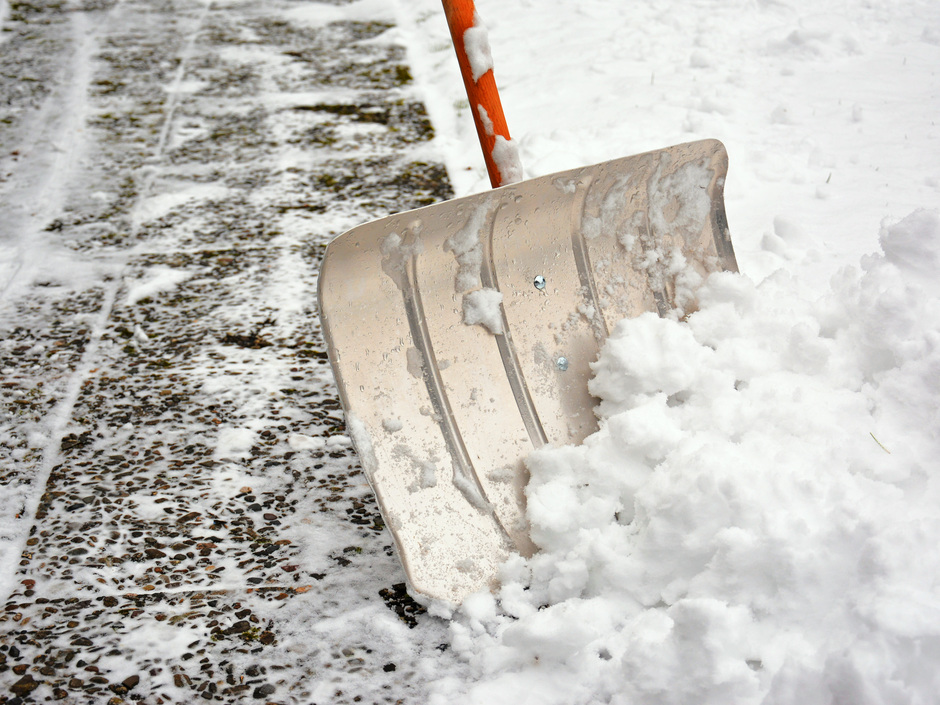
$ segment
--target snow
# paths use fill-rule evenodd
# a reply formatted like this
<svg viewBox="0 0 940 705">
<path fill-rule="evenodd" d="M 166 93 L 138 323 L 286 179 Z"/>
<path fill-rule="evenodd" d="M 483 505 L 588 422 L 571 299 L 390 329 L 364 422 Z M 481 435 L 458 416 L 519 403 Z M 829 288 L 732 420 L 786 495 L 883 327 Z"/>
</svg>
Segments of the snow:
<svg viewBox="0 0 940 705">
<path fill-rule="evenodd" d="M 256 437 L 256 431 L 249 428 L 221 427 L 220 429 L 215 453 L 215 457 L 222 459 L 231 459 L 247 457 Z"/>
<path fill-rule="evenodd" d="M 940 6 L 916 0 L 890 5 L 853 4 L 850 23 L 838 2 L 681 4 L 660 0 L 638 6 L 587 0 L 511 4 L 479 0 L 476 8 L 487 23 L 504 109 L 529 177 L 701 138 L 716 137 L 727 145 L 731 162 L 724 194 L 740 272 L 685 283 L 700 307 L 683 321 L 647 315 L 619 324 L 593 368 L 601 430 L 578 447 L 544 448 L 529 457 L 528 517 L 540 554 L 504 565 L 500 590 L 469 597 L 451 623 L 452 647 L 471 668 L 472 678 L 439 677 L 433 702 L 648 703 L 933 702 L 940 687 L 934 667 L 940 646 L 938 479 L 940 368 L 940 230 L 937 126 Z M 412 60 L 459 196 L 489 188 L 443 25 L 428 0 L 402 10 Z M 695 192 L 696 173 L 662 187 Z M 699 221 L 703 214 L 693 198 L 682 218 Z M 659 268 L 682 269 L 664 253 Z"/>
<path fill-rule="evenodd" d="M 225 197 L 228 191 L 225 187 L 207 184 L 189 187 L 177 193 L 163 193 L 143 199 L 139 206 L 137 216 L 138 222 L 142 222 L 157 219 L 184 205 L 189 202 L 202 199 L 221 199 Z M 183 86 L 173 86 L 173 92 L 195 92 L 199 87 Z"/>
<path fill-rule="evenodd" d="M 382 425 L 385 430 L 390 433 L 394 433 L 400 431 L 404 428 L 404 424 L 400 419 L 396 418 L 387 418 L 383 420 Z"/>
<path fill-rule="evenodd" d="M 926 0 L 912 0 L 890 5 L 853 3 L 850 23 L 843 5 L 832 0 L 770 3 L 681 3 L 659 0 L 638 6 L 590 0 L 512 3 L 481 0 L 475 5 L 487 27 L 503 108 L 528 178 L 702 138 L 717 137 L 729 148 L 730 168 L 725 192 L 730 226 L 741 268 L 759 280 L 780 267 L 798 268 L 806 283 L 821 291 L 834 271 L 877 248 L 878 228 L 883 217 L 898 219 L 940 200 L 940 180 L 935 155 L 939 153 L 936 27 L 940 26 L 940 6 Z M 488 190 L 488 183 L 443 17 L 434 0 L 421 0 L 400 6 L 410 58 L 458 195 Z M 797 261 L 760 247 L 776 216 L 785 216 L 801 228 L 816 245 L 791 253 Z M 772 112 L 785 108 L 789 123 L 773 123 Z"/>
<path fill-rule="evenodd" d="M 487 135 L 495 135 L 495 128 L 486 110 L 483 105 L 479 104 L 477 106 L 477 110 L 484 128 Z"/>
<path fill-rule="evenodd" d="M 128 291 L 126 301 L 127 306 L 131 306 L 144 299 L 172 291 L 191 277 L 190 273 L 167 267 L 153 267 L 148 271 L 146 276 L 126 283 Z"/>
<path fill-rule="evenodd" d="M 416 223 L 411 230 L 403 235 L 396 233 L 390 233 L 382 240 L 381 249 L 384 256 L 383 265 L 383 270 L 396 284 L 402 290 L 406 284 L 406 264 L 409 259 L 423 251 L 423 246 L 419 237 L 420 229 L 420 223 Z"/>
<path fill-rule="evenodd" d="M 500 135 L 496 135 L 492 152 L 492 156 L 501 177 L 500 185 L 506 185 L 520 181 L 523 177 L 523 167 L 517 144 L 514 140 L 508 140 Z"/>
<path fill-rule="evenodd" d="M 458 264 L 458 271 L 455 281 L 455 291 L 459 293 L 468 291 L 480 285 L 481 271 L 483 259 L 480 237 L 490 210 L 490 204 L 488 200 L 484 200 L 469 214 L 465 223 L 456 233 L 445 242 L 445 250 L 453 254 Z"/>
<path fill-rule="evenodd" d="M 353 414 L 346 414 L 346 421 L 351 438 L 354 440 L 355 447 L 359 455 L 360 461 L 364 468 L 371 470 L 377 467 L 377 461 L 374 453 L 370 436 L 367 429 L 361 420 Z"/>
<path fill-rule="evenodd" d="M 501 311 L 502 293 L 497 290 L 488 288 L 481 288 L 468 293 L 463 298 L 463 322 L 467 325 L 481 324 L 496 336 L 504 332 Z"/>
<path fill-rule="evenodd" d="M 620 3 L 598 0 L 478 1 L 510 130 L 529 177 L 710 136 L 725 142 L 731 158 L 725 198 L 740 271 L 694 283 L 700 308 L 682 321 L 643 316 L 619 324 L 593 368 L 601 430 L 579 446 L 540 449 L 529 457 L 528 518 L 541 553 L 505 564 L 499 592 L 472 595 L 452 617 L 450 652 L 460 656 L 467 672 L 448 672 L 426 655 L 415 678 L 432 683 L 436 703 L 930 703 L 940 691 L 940 602 L 938 588 L 940 373 L 940 129 L 940 5 L 930 0 L 846 4 L 829 0 L 740 3 Z M 56 145 L 50 134 L 37 135 L 38 173 L 11 170 L 3 192 L 11 202 L 39 203 L 36 212 L 23 211 L 0 252 L 0 268 L 10 300 L 41 278 L 74 285 L 106 268 L 76 261 L 40 227 L 64 208 L 64 186 L 83 167 L 93 35 L 90 31 L 76 55 Z M 315 28 L 335 19 L 389 19 L 393 10 L 400 25 L 382 39 L 405 44 L 419 97 L 425 99 L 457 196 L 487 190 L 488 181 L 438 0 L 389 3 L 361 0 L 343 8 L 319 2 L 296 7 L 292 18 Z M 364 611 L 298 625 L 281 643 L 299 649 L 369 630 L 405 653 L 418 638 L 390 613 Z M 451 247 L 462 268 L 455 286 L 470 320 L 500 333 L 498 292 L 479 288 L 481 208 Z M 127 284 L 127 305 L 172 291 L 190 275 L 156 266 Z M 401 278 L 405 260 L 422 248 L 417 226 L 385 241 L 389 275 Z M 218 459 L 244 456 L 259 429 L 226 427 L 219 431 Z M 180 650 L 179 634 L 155 623 L 126 637 L 131 642 Z M 137 211 L 151 218 L 209 190 L 145 198 Z M 231 494 L 264 481 L 224 464 L 213 481 Z M 80 389 L 69 386 L 48 428 L 50 448 L 57 443 Z M 348 446 L 349 435 L 322 439 L 293 433 L 289 446 L 299 452 Z M 352 415 L 346 423 L 365 467 L 377 463 L 364 424 Z M 422 465 L 421 487 L 431 487 L 443 470 Z M 91 347 L 99 345 L 106 308 L 94 320 Z M 462 489 L 487 509 L 476 487 L 461 475 Z M 403 428 L 391 402 L 387 430 Z M 312 698 L 330 699 L 327 680 Z M 9 3 L 0 0 L 0 22 L 9 15 Z M 39 494 L 22 506 L 33 516 Z M 174 94 L 196 88 L 178 80 Z M 50 184 L 38 199 L 32 183 Z"/>
<path fill-rule="evenodd" d="M 493 58 L 489 43 L 487 29 L 480 19 L 479 14 L 474 15 L 474 25 L 466 30 L 463 37 L 464 45 L 470 65 L 472 78 L 476 83 L 488 71 L 493 69 Z"/>
<path fill-rule="evenodd" d="M 289 437 L 288 442 L 291 448 L 298 451 L 309 450 L 309 451 L 320 450 L 326 446 L 326 440 L 321 437 L 314 437 L 302 434 L 293 434 Z"/>
<path fill-rule="evenodd" d="M 483 263 L 483 246 L 480 240 L 481 233 L 486 232 L 485 227 L 493 204 L 488 199 L 484 199 L 467 215 L 465 224 L 444 243 L 445 250 L 453 254 L 458 264 L 458 270 L 454 281 L 455 293 L 462 294 L 463 322 L 467 325 L 483 325 L 492 333 L 497 335 L 503 332 L 502 314 L 501 309 L 502 295 L 498 290 L 481 287 L 481 271 Z"/>
<path fill-rule="evenodd" d="M 940 254 L 940 214 L 922 210 L 881 232 L 882 250 L 836 276 L 826 297 L 814 300 L 791 275 L 780 272 L 757 284 L 742 274 L 714 274 L 699 291 L 701 309 L 682 323 L 648 314 L 618 324 L 595 366 L 591 391 L 600 398 L 601 430 L 579 446 L 539 450 L 529 457 L 528 516 L 539 555 L 507 565 L 499 594 L 472 596 L 453 625 L 454 646 L 477 669 L 478 682 L 460 685 L 469 702 L 518 702 L 549 672 L 554 686 L 538 698 L 545 703 L 610 702 L 891 702 L 931 702 L 939 685 L 933 662 L 940 643 L 940 603 L 935 594 L 940 561 L 934 542 L 940 523 L 939 434 L 940 350 L 940 283 L 926 266 Z"/>
<path fill-rule="evenodd" d="M 61 103 L 60 114 L 48 114 L 53 109 L 47 104 L 41 108 L 36 118 L 20 129 L 22 143 L 30 145 L 28 152 L 1 155 L 2 177 L 0 184 L 0 199 L 11 206 L 0 228 L 0 306 L 26 291 L 33 282 L 44 281 L 77 286 L 100 278 L 108 268 L 100 262 L 93 264 L 76 255 L 73 250 L 61 244 L 44 228 L 63 211 L 68 184 L 81 174 L 87 155 L 87 136 L 83 127 L 89 115 L 88 86 L 91 80 L 91 58 L 97 48 L 97 39 L 84 13 L 70 14 L 70 31 L 76 45 L 66 75 L 56 90 Z M 10 4 L 4 1 L 0 6 L 0 24 L 10 15 Z M 0 45 L 6 38 L 6 32 L 0 31 Z"/>
<path fill-rule="evenodd" d="M 344 6 L 337 6 L 333 4 L 321 2 L 305 3 L 284 13 L 290 20 L 296 21 L 308 27 L 321 27 L 334 22 L 347 21 L 392 21 L 393 17 L 388 8 L 388 4 L 379 0 L 355 0 Z"/>
</svg>

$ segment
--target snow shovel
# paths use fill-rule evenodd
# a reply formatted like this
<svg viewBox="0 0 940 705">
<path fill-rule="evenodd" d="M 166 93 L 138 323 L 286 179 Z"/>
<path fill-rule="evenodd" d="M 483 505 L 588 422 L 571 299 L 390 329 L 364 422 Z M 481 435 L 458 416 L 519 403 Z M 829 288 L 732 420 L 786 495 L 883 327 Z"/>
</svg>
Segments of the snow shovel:
<svg viewBox="0 0 940 705">
<path fill-rule="evenodd" d="M 394 540 L 412 594 L 455 604 L 474 591 L 497 587 L 499 565 L 515 552 L 527 557 L 535 551 L 525 520 L 526 455 L 537 447 L 579 443 L 598 428 L 587 384 L 601 345 L 619 320 L 649 311 L 680 318 L 694 310 L 693 284 L 716 270 L 737 270 L 722 200 L 728 156 L 719 141 L 694 142 L 516 183 L 507 183 L 518 173 L 485 44 L 471 0 L 443 0 L 492 184 L 492 191 L 425 207 L 358 226 L 330 242 L 322 263 L 319 284 L 321 321 L 350 434 Z"/>
</svg>

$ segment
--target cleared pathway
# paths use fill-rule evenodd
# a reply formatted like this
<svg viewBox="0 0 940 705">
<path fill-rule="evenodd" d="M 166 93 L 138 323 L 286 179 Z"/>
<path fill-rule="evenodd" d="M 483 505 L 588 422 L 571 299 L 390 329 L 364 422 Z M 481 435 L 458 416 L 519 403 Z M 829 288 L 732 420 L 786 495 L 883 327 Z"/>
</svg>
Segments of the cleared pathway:
<svg viewBox="0 0 940 705">
<path fill-rule="evenodd" d="M 204 700 L 290 703 L 423 702 L 429 671 L 452 668 L 443 626 L 407 598 L 385 528 L 347 437 L 320 334 L 316 304 L 317 267 L 325 244 L 340 231 L 365 220 L 449 197 L 446 175 L 427 143 L 433 133 L 422 105 L 414 99 L 403 49 L 388 39 L 389 22 L 367 20 L 349 3 L 93 0 L 71 3 L 44 0 L 11 6 L 0 51 L 0 597 L 0 704 L 43 701 L 185 703 Z"/>
</svg>

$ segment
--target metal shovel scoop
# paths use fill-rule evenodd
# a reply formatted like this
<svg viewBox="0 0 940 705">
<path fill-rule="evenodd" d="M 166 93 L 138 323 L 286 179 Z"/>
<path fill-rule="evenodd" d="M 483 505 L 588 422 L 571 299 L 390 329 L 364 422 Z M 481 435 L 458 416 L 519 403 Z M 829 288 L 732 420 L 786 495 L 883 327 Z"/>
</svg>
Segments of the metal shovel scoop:
<svg viewBox="0 0 940 705">
<path fill-rule="evenodd" d="M 598 428 L 587 383 L 602 343 L 619 320 L 649 311 L 682 317 L 694 310 L 693 285 L 710 272 L 737 269 L 722 203 L 728 156 L 719 141 L 700 141 L 533 179 L 364 224 L 336 238 L 327 249 L 320 272 L 319 295 L 322 325 L 351 436 L 394 540 L 412 592 L 456 604 L 476 590 L 495 587 L 499 565 L 513 553 L 533 554 L 525 517 L 526 454 L 546 444 L 578 443 Z M 475 82 L 469 70 L 471 105 L 483 105 L 489 120 L 477 121 L 481 137 L 508 136 L 497 101 L 478 102 L 480 85 L 492 79 L 492 70 Z M 462 41 L 473 20 L 472 2 L 462 2 L 464 28 L 452 1 L 444 0 L 462 69 L 470 69 Z M 495 186 L 499 181 L 498 160 L 487 159 Z"/>
</svg>

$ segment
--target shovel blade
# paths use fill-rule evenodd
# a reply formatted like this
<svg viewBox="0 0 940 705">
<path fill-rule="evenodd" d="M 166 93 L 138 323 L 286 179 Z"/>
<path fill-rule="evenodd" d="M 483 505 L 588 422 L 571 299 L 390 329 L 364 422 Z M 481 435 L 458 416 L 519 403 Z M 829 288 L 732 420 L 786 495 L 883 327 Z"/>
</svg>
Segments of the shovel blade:
<svg viewBox="0 0 940 705">
<path fill-rule="evenodd" d="M 709 139 L 534 179 L 363 224 L 336 238 L 327 248 L 320 273 L 319 296 L 322 326 L 351 437 L 394 540 L 412 592 L 454 604 L 472 592 L 497 586 L 499 565 L 515 552 L 528 556 L 535 551 L 525 519 L 526 456 L 536 447 L 579 443 L 598 428 L 587 384 L 601 345 L 619 320 L 649 311 L 680 318 L 695 309 L 694 284 L 715 270 L 738 271 L 722 206 L 727 154 L 720 142 Z"/>
</svg>

